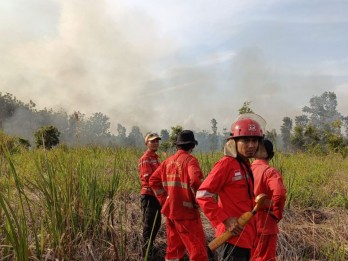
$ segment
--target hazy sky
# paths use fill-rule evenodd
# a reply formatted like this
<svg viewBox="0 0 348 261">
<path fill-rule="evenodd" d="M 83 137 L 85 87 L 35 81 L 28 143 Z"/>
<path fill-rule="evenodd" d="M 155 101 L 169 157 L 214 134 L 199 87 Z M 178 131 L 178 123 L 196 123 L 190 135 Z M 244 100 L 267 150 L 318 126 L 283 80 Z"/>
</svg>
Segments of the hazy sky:
<svg viewBox="0 0 348 261">
<path fill-rule="evenodd" d="M 213 0 L 121 0 L 2 0 L 0 4 L 0 93 L 11 93 L 24 102 L 35 101 L 38 109 L 49 108 L 56 110 L 62 108 L 70 114 L 77 110 L 89 116 L 97 111 L 108 115 L 114 129 L 119 122 L 128 128 L 137 125 L 144 132 L 151 130 L 156 131 L 176 125 L 195 130 L 210 130 L 210 120 L 216 118 L 220 133 L 224 127 L 229 128 L 243 102 L 250 101 L 252 109 L 266 119 L 269 129 L 279 129 L 284 116 L 294 117 L 301 114 L 302 107 L 308 105 L 311 97 L 320 95 L 325 91 L 334 91 L 337 96 L 339 113 L 348 116 L 348 0 L 270 0 Z"/>
</svg>

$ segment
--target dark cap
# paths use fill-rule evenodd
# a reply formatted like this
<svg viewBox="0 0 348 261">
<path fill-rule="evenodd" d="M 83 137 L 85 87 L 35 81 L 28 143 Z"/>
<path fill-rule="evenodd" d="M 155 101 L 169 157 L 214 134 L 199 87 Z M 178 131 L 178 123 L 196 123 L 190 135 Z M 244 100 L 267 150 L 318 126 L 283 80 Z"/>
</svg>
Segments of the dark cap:
<svg viewBox="0 0 348 261">
<path fill-rule="evenodd" d="M 183 130 L 183 131 L 179 133 L 177 137 L 176 144 L 177 145 L 193 144 L 198 145 L 198 143 L 196 139 L 195 141 L 194 133 L 190 130 Z"/>
</svg>

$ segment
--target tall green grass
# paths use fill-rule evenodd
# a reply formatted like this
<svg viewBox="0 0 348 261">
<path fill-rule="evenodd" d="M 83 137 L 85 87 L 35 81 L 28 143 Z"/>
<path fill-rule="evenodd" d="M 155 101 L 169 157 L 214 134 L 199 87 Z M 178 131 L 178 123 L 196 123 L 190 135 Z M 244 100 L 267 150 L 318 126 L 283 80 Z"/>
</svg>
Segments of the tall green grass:
<svg viewBox="0 0 348 261">
<path fill-rule="evenodd" d="M 284 182 L 287 188 L 287 206 L 310 207 L 316 208 L 327 207 L 340 207 L 348 209 L 348 177 L 347 173 L 348 169 L 348 160 L 343 158 L 338 154 L 332 154 L 324 156 L 303 153 L 299 154 L 284 154 L 278 153 L 271 162 L 275 167 L 279 169 L 282 174 Z"/>
<path fill-rule="evenodd" d="M 134 176 L 129 174 L 136 168 L 128 162 L 135 157 L 127 153 L 131 151 L 115 151 L 97 148 L 90 149 L 85 148 L 76 150 L 54 150 L 50 151 L 40 150 L 29 152 L 25 155 L 14 155 L 6 154 L 6 158 L 1 161 L 1 169 L 5 170 L 1 179 L 1 192 L 0 197 L 2 229 L 6 236 L 7 248 L 9 257 L 14 255 L 18 260 L 28 260 L 31 254 L 31 244 L 35 244 L 35 256 L 39 259 L 48 247 L 55 257 L 72 260 L 78 250 L 79 242 L 87 238 L 100 237 L 101 227 L 103 223 L 113 222 L 116 210 L 114 198 L 118 193 L 134 189 Z"/>
<path fill-rule="evenodd" d="M 10 155 L 4 148 L 0 160 L 0 256 L 2 260 L 138 260 L 141 249 L 141 216 L 139 196 L 140 186 L 138 170 L 138 159 L 144 151 L 134 149 L 89 147 L 69 149 L 65 147 L 49 150 L 34 150 Z M 348 178 L 346 173 L 348 169 L 348 162 L 339 155 L 332 154 L 325 157 L 306 154 L 295 154 L 287 155 L 278 153 L 271 163 L 281 171 L 288 193 L 287 205 L 289 209 L 334 207 L 348 210 Z M 347 254 L 339 238 L 328 243 L 320 249 L 327 257 L 338 258 Z M 196 153 L 205 177 L 222 154 L 223 153 Z M 333 247 L 341 249 L 336 255 L 331 251 Z"/>
</svg>

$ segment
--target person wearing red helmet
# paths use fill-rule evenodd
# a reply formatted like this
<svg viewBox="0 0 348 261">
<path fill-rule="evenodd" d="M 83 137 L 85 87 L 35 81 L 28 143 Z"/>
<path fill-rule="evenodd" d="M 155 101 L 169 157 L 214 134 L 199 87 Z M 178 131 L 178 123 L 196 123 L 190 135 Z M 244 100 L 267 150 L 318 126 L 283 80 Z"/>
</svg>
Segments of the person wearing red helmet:
<svg viewBox="0 0 348 261">
<path fill-rule="evenodd" d="M 254 245 L 252 261 L 257 261 L 276 260 L 276 248 L 278 235 L 279 231 L 277 223 L 281 220 L 286 198 L 286 189 L 283 183 L 281 175 L 277 170 L 269 165 L 269 161 L 274 157 L 273 143 L 269 140 L 265 139 L 260 145 L 260 148 L 266 152 L 254 157 L 256 158 L 251 167 L 254 175 L 254 183 L 255 181 L 254 192 L 256 195 L 262 193 L 267 195 L 269 199 L 271 199 L 272 205 L 269 201 L 256 215 L 257 235 Z"/>
<path fill-rule="evenodd" d="M 162 214 L 166 216 L 167 247 L 165 261 L 173 261 L 180 260 L 184 257 L 186 248 L 191 261 L 204 261 L 208 259 L 207 253 L 205 236 L 200 216 L 199 208 L 195 198 L 195 194 L 203 179 L 203 175 L 200 168 L 198 161 L 191 153 L 193 149 L 198 143 L 195 139 L 192 131 L 188 130 L 183 130 L 177 137 L 176 145 L 177 151 L 175 154 L 165 160 L 150 178 L 149 182 L 151 187 L 154 191 L 162 207 Z"/>
<path fill-rule="evenodd" d="M 242 228 L 237 222 L 237 218 L 254 207 L 254 194 L 253 175 L 251 171 L 249 159 L 253 157 L 258 149 L 260 140 L 263 138 L 263 132 L 258 122 L 250 118 L 243 118 L 235 121 L 231 127 L 231 134 L 226 143 L 224 149 L 224 155 L 214 166 L 199 188 L 196 194 L 196 198 L 204 213 L 210 221 L 212 225 L 216 230 L 217 237 L 227 230 L 239 236 L 231 238 L 219 248 L 219 252 L 220 260 L 247 261 L 250 259 L 250 254 L 253 242 L 256 235 L 254 219 Z M 218 194 L 218 201 L 215 199 Z"/>
<path fill-rule="evenodd" d="M 149 184 L 149 178 L 153 173 L 160 165 L 160 161 L 158 156 L 156 152 L 159 146 L 159 142 L 161 139 L 157 133 L 148 133 L 145 137 L 145 144 L 147 148 L 145 152 L 139 160 L 138 164 L 140 181 L 141 181 L 141 203 L 143 227 L 143 236 L 142 255 L 143 257 L 148 256 L 148 260 L 151 260 L 154 255 L 153 243 L 160 228 L 161 224 L 161 207 L 156 197 Z"/>
</svg>

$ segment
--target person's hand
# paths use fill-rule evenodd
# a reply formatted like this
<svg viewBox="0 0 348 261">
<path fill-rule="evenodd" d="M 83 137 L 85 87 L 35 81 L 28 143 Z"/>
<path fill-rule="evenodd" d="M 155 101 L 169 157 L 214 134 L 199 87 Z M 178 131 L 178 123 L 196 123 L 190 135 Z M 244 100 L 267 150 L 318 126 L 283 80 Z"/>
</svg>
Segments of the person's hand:
<svg viewBox="0 0 348 261">
<path fill-rule="evenodd" d="M 242 226 L 238 224 L 237 219 L 236 217 L 230 217 L 223 222 L 225 226 L 226 230 L 230 231 L 233 235 L 233 236 L 237 236 L 238 235 L 243 231 L 243 227 Z"/>
</svg>

